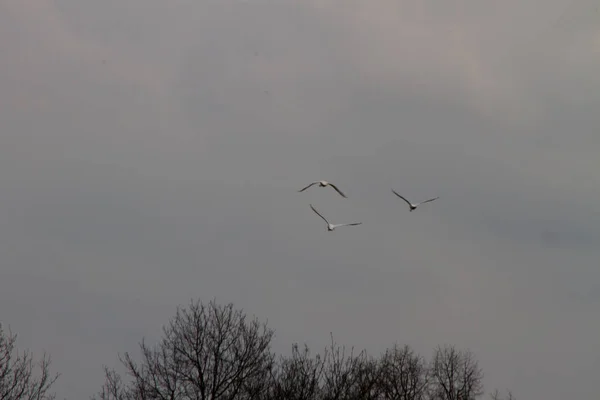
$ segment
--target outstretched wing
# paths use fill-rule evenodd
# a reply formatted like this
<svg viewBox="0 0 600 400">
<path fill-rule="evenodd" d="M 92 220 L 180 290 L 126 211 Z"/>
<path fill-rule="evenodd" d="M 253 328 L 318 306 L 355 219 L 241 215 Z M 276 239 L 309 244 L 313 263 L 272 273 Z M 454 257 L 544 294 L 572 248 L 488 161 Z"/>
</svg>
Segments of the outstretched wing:
<svg viewBox="0 0 600 400">
<path fill-rule="evenodd" d="M 422 204 L 426 203 L 431 202 L 439 198 L 439 196 L 419 203 L 417 204 Z"/>
<path fill-rule="evenodd" d="M 412 204 L 405 198 L 392 189 L 392 192 L 398 196 L 398 197 L 402 199 L 411 207 L 412 207 Z"/>
<path fill-rule="evenodd" d="M 356 222 L 358 223 L 354 223 L 338 224 L 332 225 L 333 229 L 334 228 L 345 226 L 353 226 L 360 225 L 363 223 L 361 222 Z"/>
<path fill-rule="evenodd" d="M 342 197 L 347 198 L 347 197 L 343 192 L 338 189 L 338 187 L 331 183 L 328 184 L 337 191 Z"/>
<path fill-rule="evenodd" d="M 297 192 L 302 192 L 312 186 L 318 183 L 319 182 L 314 182 L 312 183 L 300 190 Z"/>
<path fill-rule="evenodd" d="M 312 205 L 311 203 L 310 205 L 311 209 L 318 215 L 329 225 L 329 221 L 326 220 L 325 217 L 322 216 Z"/>
</svg>

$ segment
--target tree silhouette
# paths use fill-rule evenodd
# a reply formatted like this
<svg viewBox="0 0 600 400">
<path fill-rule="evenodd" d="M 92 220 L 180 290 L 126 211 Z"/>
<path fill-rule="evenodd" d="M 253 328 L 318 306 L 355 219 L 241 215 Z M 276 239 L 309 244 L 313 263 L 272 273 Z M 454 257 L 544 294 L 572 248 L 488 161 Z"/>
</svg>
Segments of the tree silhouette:
<svg viewBox="0 0 600 400">
<path fill-rule="evenodd" d="M 388 349 L 381 358 L 380 366 L 381 370 L 379 385 L 383 394 L 387 399 L 410 400 L 425 400 L 430 382 L 427 361 L 418 355 L 407 345 L 401 347 L 394 345 L 392 349 Z"/>
<path fill-rule="evenodd" d="M 472 353 L 449 345 L 435 348 L 430 363 L 408 346 L 393 345 L 377 358 L 370 357 L 364 350 L 356 353 L 354 349 L 337 344 L 331 334 L 331 343 L 319 353 L 312 353 L 306 344 L 302 347 L 294 343 L 291 355 L 276 357 L 269 348 L 274 332 L 256 319 L 248 321 L 244 313 L 231 305 L 221 306 L 212 301 L 207 305 L 192 301 L 187 308 L 178 308 L 175 316 L 163 330 L 163 336 L 157 345 L 152 347 L 141 341 L 141 361 L 137 362 L 128 352 L 119 358 L 127 373 L 127 379 L 114 370 L 105 368 L 105 383 L 95 399 L 108 400 L 137 400 L 156 399 L 167 400 L 377 400 L 476 400 L 483 395 L 483 373 Z M 491 394 L 493 400 L 503 400 L 497 391 Z M 510 391 L 507 400 L 514 400 Z"/>
<path fill-rule="evenodd" d="M 163 338 L 157 346 L 150 347 L 143 340 L 140 346 L 142 357 L 141 363 L 137 363 L 129 353 L 119 358 L 133 380 L 126 384 L 118 373 L 113 370 L 105 370 L 105 384 L 98 396 L 102 400 L 140 399 L 193 399 L 210 400 L 258 399 L 266 389 L 273 359 L 270 349 L 270 342 L 274 332 L 257 320 L 247 321 L 246 316 L 242 311 L 234 309 L 232 304 L 221 306 L 212 301 L 207 305 L 192 301 L 188 308 L 178 308 L 175 316 L 163 330 Z"/>
<path fill-rule="evenodd" d="M 308 345 L 304 345 L 301 351 L 297 344 L 292 345 L 292 353 L 290 357 L 280 357 L 277 366 L 271 370 L 271 388 L 267 397 L 269 399 L 310 400 L 318 399 L 321 393 L 321 386 L 324 368 L 325 364 L 323 358 L 318 354 L 312 358 Z"/>
<path fill-rule="evenodd" d="M 55 394 L 50 392 L 51 388 L 60 375 L 51 375 L 49 371 L 51 362 L 50 357 L 45 354 L 39 361 L 35 362 L 32 354 L 26 350 L 20 355 L 15 346 L 16 344 L 17 335 L 9 331 L 6 335 L 0 323 L 0 399 L 5 400 L 49 400 L 55 398 Z M 35 374 L 36 366 L 39 368 L 39 375 Z"/>
<path fill-rule="evenodd" d="M 366 351 L 362 351 L 355 356 L 353 347 L 347 355 L 345 346 L 337 346 L 331 334 L 331 344 L 329 348 L 325 350 L 324 361 L 322 396 L 323 400 L 377 399 L 377 385 L 379 372 L 377 362 L 368 357 Z"/>
<path fill-rule="evenodd" d="M 431 391 L 430 396 L 431 400 L 471 400 L 475 399 L 483 394 L 483 373 L 474 357 L 470 351 L 459 351 L 453 346 L 447 345 L 443 347 L 439 346 L 434 350 L 434 355 L 430 367 L 430 372 L 432 380 Z"/>
</svg>

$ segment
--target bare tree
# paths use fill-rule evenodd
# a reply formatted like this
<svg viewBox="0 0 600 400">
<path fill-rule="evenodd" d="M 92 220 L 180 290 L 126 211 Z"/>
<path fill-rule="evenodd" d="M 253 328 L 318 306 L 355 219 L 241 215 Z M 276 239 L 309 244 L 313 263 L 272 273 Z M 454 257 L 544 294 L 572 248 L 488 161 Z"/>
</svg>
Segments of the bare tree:
<svg viewBox="0 0 600 400">
<path fill-rule="evenodd" d="M 272 386 L 269 395 L 269 399 L 308 400 L 317 400 L 321 392 L 321 387 L 324 365 L 324 361 L 321 355 L 317 354 L 313 357 L 310 353 L 309 348 L 305 345 L 301 352 L 298 345 L 294 344 L 292 347 L 292 353 L 290 357 L 281 357 L 276 367 L 272 372 Z"/>
<path fill-rule="evenodd" d="M 113 370 L 105 370 L 105 384 L 98 396 L 102 400 L 190 399 L 209 400 L 259 399 L 266 389 L 269 375 L 274 360 L 269 347 L 274 332 L 256 319 L 247 322 L 246 315 L 240 310 L 235 310 L 232 304 L 221 306 L 212 301 L 208 305 L 192 301 L 188 308 L 178 308 L 175 316 L 163 330 L 163 337 L 159 344 L 153 347 L 148 346 L 143 340 L 140 346 L 143 360 L 138 364 L 129 353 L 119 358 L 133 380 L 125 384 L 120 375 Z"/>
<path fill-rule="evenodd" d="M 60 375 L 51 375 L 49 371 L 51 362 L 50 357 L 45 354 L 39 361 L 34 362 L 33 356 L 30 352 L 26 350 L 20 356 L 15 347 L 17 336 L 9 331 L 6 335 L 0 323 L 0 400 L 49 400 L 55 398 L 55 394 L 50 392 L 51 388 Z M 39 369 L 39 373 L 36 377 L 36 365 Z"/>
<path fill-rule="evenodd" d="M 117 372 L 106 367 L 104 367 L 105 375 L 105 382 L 101 390 L 98 395 L 98 399 L 109 400 L 131 400 L 143 397 L 140 396 L 136 397 L 135 391 L 125 386 L 121 377 Z"/>
<path fill-rule="evenodd" d="M 508 391 L 506 397 L 502 397 L 499 392 L 498 389 L 495 389 L 494 392 L 491 393 L 490 396 L 492 400 L 516 400 L 516 398 L 515 398 L 510 390 Z"/>
<path fill-rule="evenodd" d="M 395 344 L 392 349 L 388 349 L 382 357 L 380 362 L 381 374 L 379 385 L 383 394 L 386 399 L 395 400 L 423 400 L 427 392 L 429 381 L 429 373 L 426 361 L 412 350 L 409 346 L 399 347 Z"/>
<path fill-rule="evenodd" d="M 350 386 L 350 392 L 347 399 L 374 400 L 379 400 L 381 396 L 381 391 L 379 385 L 381 373 L 379 366 L 378 360 L 372 358 L 367 356 L 366 352 L 362 352 L 358 359 L 358 368 L 355 369 L 353 376 L 354 380 Z"/>
<path fill-rule="evenodd" d="M 470 351 L 457 351 L 454 346 L 447 346 L 441 347 L 439 346 L 435 349 L 433 359 L 430 366 L 430 372 L 432 380 L 431 392 L 430 396 L 432 400 L 471 400 L 475 399 L 483 394 L 483 373 L 474 357 Z"/>
<path fill-rule="evenodd" d="M 377 391 L 377 385 L 379 374 L 376 362 L 368 357 L 365 351 L 360 352 L 358 355 L 354 355 L 354 348 L 351 348 L 349 354 L 346 354 L 345 346 L 338 346 L 331 335 L 331 346 L 325 350 L 322 393 L 322 400 L 333 400 L 376 399 L 378 394 Z"/>
<path fill-rule="evenodd" d="M 297 343 L 293 345 L 291 357 L 281 357 L 272 374 L 272 388 L 267 399 L 316 400 L 343 400 L 358 399 L 363 400 L 376 399 L 379 371 L 377 361 L 367 357 L 364 351 L 357 355 L 353 355 L 353 349 L 347 355 L 344 347 L 337 346 L 332 337 L 331 345 L 321 354 L 311 355 L 309 348 L 305 345 L 301 351 Z"/>
<path fill-rule="evenodd" d="M 233 305 L 219 306 L 214 300 L 206 305 L 193 300 L 187 308 L 178 308 L 176 314 L 163 329 L 163 335 L 158 344 L 149 347 L 144 340 L 140 343 L 141 361 L 136 361 L 128 352 L 119 358 L 127 376 L 105 367 L 105 383 L 95 399 L 108 400 L 188 400 L 383 400 L 475 400 L 483 394 L 483 374 L 471 351 L 458 351 L 452 346 L 437 347 L 429 363 L 408 346 L 400 347 L 396 344 L 377 359 L 370 358 L 365 351 L 355 354 L 354 349 L 336 344 L 332 335 L 330 344 L 322 353 L 312 354 L 306 345 L 302 348 L 294 343 L 290 356 L 275 358 L 270 349 L 273 331 L 256 319 L 249 321 L 241 310 L 234 309 Z M 497 391 L 491 394 L 493 400 L 515 400 L 510 393 L 503 399 Z"/>
</svg>

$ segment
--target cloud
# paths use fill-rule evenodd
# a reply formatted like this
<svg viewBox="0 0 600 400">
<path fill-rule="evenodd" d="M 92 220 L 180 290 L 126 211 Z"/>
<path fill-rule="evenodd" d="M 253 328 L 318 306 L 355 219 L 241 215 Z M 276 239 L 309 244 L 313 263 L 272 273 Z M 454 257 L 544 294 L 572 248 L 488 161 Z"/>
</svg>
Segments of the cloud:
<svg viewBox="0 0 600 400">
<path fill-rule="evenodd" d="M 375 2 L 348 2 L 343 4 L 334 2 L 315 2 L 311 3 L 342 31 L 347 38 L 344 51 L 351 55 L 353 63 L 360 67 L 365 75 L 400 87 L 417 86 L 420 90 L 437 94 L 441 92 L 450 93 L 455 97 L 458 92 L 470 106 L 488 115 L 497 116 L 500 110 L 503 117 L 509 112 L 513 119 L 521 114 L 530 116 L 531 107 L 516 107 L 514 101 L 526 102 L 517 83 L 494 63 L 497 59 L 488 45 L 485 21 L 492 16 L 491 9 L 483 10 L 471 7 L 465 3 L 441 5 L 430 2 L 401 2 L 388 0 Z M 506 51 L 500 43 L 500 51 Z"/>
<path fill-rule="evenodd" d="M 409 343 L 426 355 L 434 345 L 447 341 L 473 350 L 486 371 L 486 387 L 510 387 L 519 397 L 546 400 L 593 396 L 594 358 L 588 350 L 600 334 L 597 319 L 599 218 L 595 210 L 600 192 L 598 148 L 597 31 L 587 19 L 584 1 L 568 11 L 561 2 L 387 1 L 165 1 L 42 2 L 9 0 L 0 5 L 0 45 L 4 56 L 0 77 L 0 187 L 0 250 L 5 268 L 0 283 L 0 313 L 23 340 L 20 345 L 51 352 L 62 375 L 58 392 L 75 399 L 88 396 L 100 388 L 102 364 L 115 365 L 117 352 L 132 351 L 142 336 L 156 337 L 176 306 L 196 297 L 234 303 L 268 322 L 278 331 L 276 349 L 285 352 L 293 341 L 306 341 L 315 349 L 325 345 L 332 330 L 340 342 L 377 352 L 394 342 Z M 363 226 L 329 233 L 308 206 L 309 202 L 336 221 L 361 219 Z M 441 199 L 410 214 L 390 191 L 392 187 L 414 200 L 438 195 Z M 298 188 L 316 179 L 329 179 L 349 194 L 348 200 L 319 188 L 297 194 Z M 569 24 L 551 25 L 564 14 Z"/>
<path fill-rule="evenodd" d="M 6 60 L 9 64 L 13 82 L 20 85 L 15 87 L 13 100 L 28 96 L 21 101 L 27 101 L 26 106 L 40 102 L 50 102 L 52 98 L 35 99 L 40 94 L 31 87 L 46 87 L 54 79 L 76 78 L 83 75 L 88 79 L 93 79 L 99 82 L 114 79 L 129 85 L 138 85 L 152 92 L 164 92 L 167 77 L 165 71 L 157 64 L 150 65 L 137 58 L 130 48 L 127 55 L 124 49 L 105 45 L 100 41 L 82 37 L 74 32 L 56 2 L 42 1 L 28 1 L 8 0 L 2 4 L 3 14 L 2 45 L 12 56 Z"/>
</svg>

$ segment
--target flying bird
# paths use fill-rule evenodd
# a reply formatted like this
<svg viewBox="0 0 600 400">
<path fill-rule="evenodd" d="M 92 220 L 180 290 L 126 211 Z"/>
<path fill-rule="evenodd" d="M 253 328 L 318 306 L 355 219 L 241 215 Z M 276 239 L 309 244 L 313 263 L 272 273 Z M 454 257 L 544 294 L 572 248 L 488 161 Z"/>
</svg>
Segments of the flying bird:
<svg viewBox="0 0 600 400">
<path fill-rule="evenodd" d="M 314 182 L 300 190 L 297 192 L 302 192 L 309 188 L 310 187 L 316 184 L 319 184 L 319 187 L 325 187 L 330 186 L 338 192 L 342 197 L 347 198 L 347 197 L 343 192 L 338 189 L 338 187 L 331 183 L 323 180 L 319 181 Z"/>
<path fill-rule="evenodd" d="M 392 189 L 392 192 L 402 199 L 409 205 L 410 209 L 411 212 L 417 208 L 420 204 L 431 202 L 439 198 L 440 197 L 436 197 L 428 200 L 423 201 L 419 203 L 415 204 L 412 203 L 402 196 L 396 192 Z"/>
<path fill-rule="evenodd" d="M 354 223 L 338 224 L 332 224 L 315 209 L 311 203 L 310 205 L 311 209 L 324 220 L 327 224 L 327 230 L 329 231 L 333 231 L 337 228 L 343 226 L 353 226 L 360 225 L 363 223 L 361 222 Z"/>
</svg>

